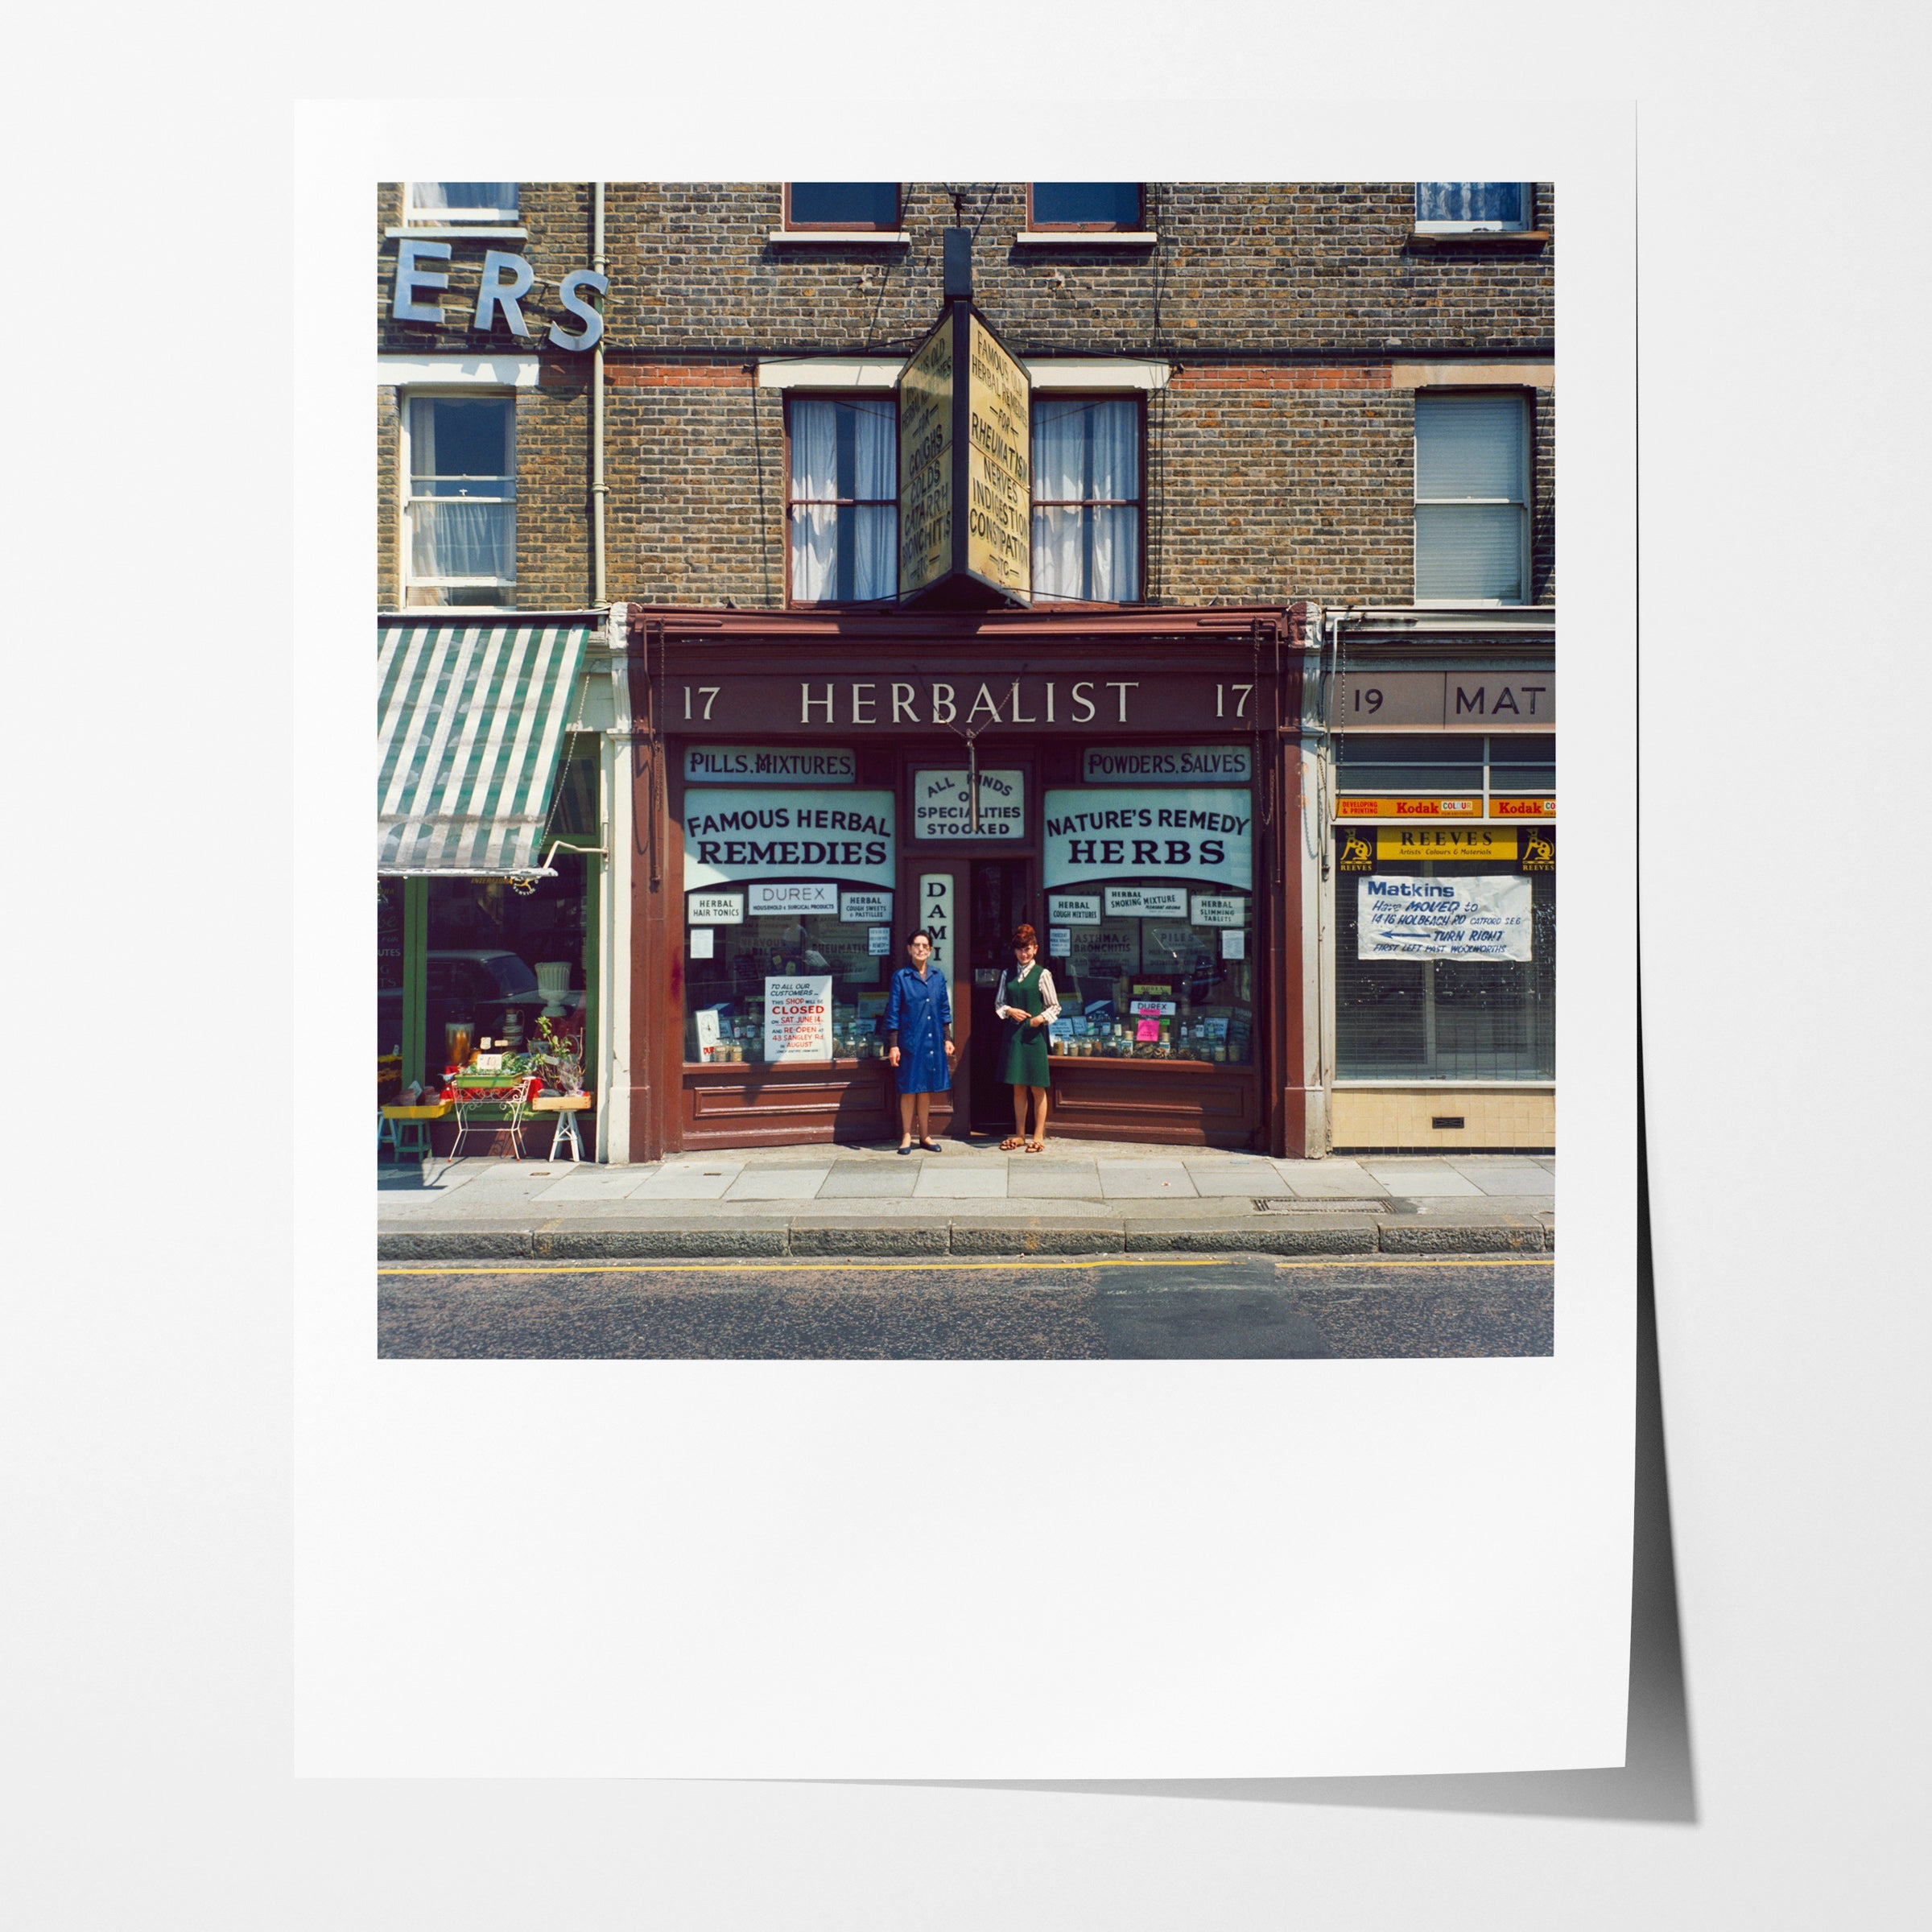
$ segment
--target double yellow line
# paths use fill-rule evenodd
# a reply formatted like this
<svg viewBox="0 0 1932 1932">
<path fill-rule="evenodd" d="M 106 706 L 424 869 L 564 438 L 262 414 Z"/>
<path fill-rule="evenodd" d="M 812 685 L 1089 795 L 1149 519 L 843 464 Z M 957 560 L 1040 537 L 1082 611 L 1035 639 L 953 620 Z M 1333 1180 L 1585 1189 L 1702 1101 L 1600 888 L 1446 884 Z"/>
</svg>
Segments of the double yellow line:
<svg viewBox="0 0 1932 1932">
<path fill-rule="evenodd" d="M 642 1257 L 629 1261 L 492 1264 L 461 1262 L 378 1265 L 378 1275 L 413 1276 L 499 1274 L 717 1274 L 814 1272 L 931 1274 L 936 1272 L 999 1271 L 1010 1274 L 1017 1265 L 1036 1270 L 1227 1266 L 1236 1257 L 1224 1254 L 1172 1258 L 1104 1257 L 1050 1258 L 1033 1254 L 963 1261 L 938 1256 L 916 1261 L 762 1261 L 663 1262 Z M 1554 1266 L 1554 1257 L 1546 1254 L 1406 1257 L 1367 1255 L 1276 1258 L 1276 1269 L 1369 1267 L 1409 1269 Z"/>
</svg>

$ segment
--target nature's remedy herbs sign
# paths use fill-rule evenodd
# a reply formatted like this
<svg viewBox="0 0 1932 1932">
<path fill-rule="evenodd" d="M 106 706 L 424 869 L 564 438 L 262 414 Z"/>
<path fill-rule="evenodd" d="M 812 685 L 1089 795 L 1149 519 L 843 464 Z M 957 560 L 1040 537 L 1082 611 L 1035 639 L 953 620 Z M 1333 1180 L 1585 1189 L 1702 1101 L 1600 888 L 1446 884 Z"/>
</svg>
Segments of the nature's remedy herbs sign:
<svg viewBox="0 0 1932 1932">
<path fill-rule="evenodd" d="M 1044 883 L 1048 889 L 1104 879 L 1129 879 L 1137 876 L 1185 879 L 1245 891 L 1252 887 L 1252 795 L 1245 789 L 1165 789 L 1143 795 L 1127 787 L 1050 789 L 1044 796 Z"/>
<path fill-rule="evenodd" d="M 1030 385 L 1026 372 L 968 303 L 957 300 L 909 358 L 897 385 L 899 412 L 899 599 L 905 602 L 953 580 L 982 587 L 975 601 L 1030 600 L 1031 546 Z"/>
<path fill-rule="evenodd" d="M 1532 955 L 1532 883 L 1527 877 L 1503 875 L 1454 878 L 1364 877 L 1358 878 L 1358 957 L 1364 960 L 1397 959 L 1448 960 L 1483 958 L 1529 962 Z"/>
<path fill-rule="evenodd" d="M 688 790 L 684 799 L 684 887 L 687 890 L 757 879 L 809 878 L 890 889 L 894 882 L 894 799 L 890 791 L 822 792 L 767 786 L 745 787 L 707 786 Z"/>
</svg>

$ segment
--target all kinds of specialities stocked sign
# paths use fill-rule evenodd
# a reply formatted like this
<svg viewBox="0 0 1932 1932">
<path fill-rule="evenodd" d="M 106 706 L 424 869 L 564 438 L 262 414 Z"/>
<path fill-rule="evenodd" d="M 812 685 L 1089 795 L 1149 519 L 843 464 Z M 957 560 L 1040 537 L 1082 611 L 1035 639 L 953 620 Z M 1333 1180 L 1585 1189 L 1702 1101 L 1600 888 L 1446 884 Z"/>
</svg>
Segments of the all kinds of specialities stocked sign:
<svg viewBox="0 0 1932 1932">
<path fill-rule="evenodd" d="M 1532 959 L 1532 881 L 1518 874 L 1453 877 L 1368 876 L 1357 878 L 1358 957 L 1363 960 L 1437 960 L 1492 959 L 1527 962 Z"/>
<path fill-rule="evenodd" d="M 984 770 L 978 772 L 979 803 L 976 830 L 968 769 L 919 770 L 914 774 L 912 836 L 921 840 L 977 838 L 1021 840 L 1025 833 L 1024 774 L 1019 770 Z"/>
</svg>

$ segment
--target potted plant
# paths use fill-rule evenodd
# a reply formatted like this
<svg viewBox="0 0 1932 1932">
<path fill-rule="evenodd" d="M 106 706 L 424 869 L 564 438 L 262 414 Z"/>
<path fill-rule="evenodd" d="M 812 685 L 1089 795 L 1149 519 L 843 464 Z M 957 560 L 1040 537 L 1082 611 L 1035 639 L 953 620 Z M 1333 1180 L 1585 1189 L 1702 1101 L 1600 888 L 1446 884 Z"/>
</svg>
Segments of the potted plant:
<svg viewBox="0 0 1932 1932">
<path fill-rule="evenodd" d="M 572 1031 L 554 1025 L 547 1014 L 539 1018 L 537 1024 L 540 1042 L 530 1056 L 534 1067 L 564 1096 L 579 1096 L 584 1092 L 584 1071 L 580 1039 Z"/>
</svg>

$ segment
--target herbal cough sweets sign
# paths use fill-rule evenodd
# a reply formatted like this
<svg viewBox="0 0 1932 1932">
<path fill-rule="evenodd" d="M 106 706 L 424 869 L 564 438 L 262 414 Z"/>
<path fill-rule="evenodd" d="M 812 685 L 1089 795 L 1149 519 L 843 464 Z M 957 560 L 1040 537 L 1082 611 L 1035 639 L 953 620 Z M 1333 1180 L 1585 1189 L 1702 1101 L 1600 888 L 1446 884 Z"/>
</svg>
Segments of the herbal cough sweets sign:
<svg viewBox="0 0 1932 1932">
<path fill-rule="evenodd" d="M 890 791 L 795 790 L 773 786 L 705 786 L 688 790 L 684 802 L 684 887 L 687 891 L 755 880 L 807 878 L 890 890 L 894 882 L 894 796 Z"/>
</svg>

